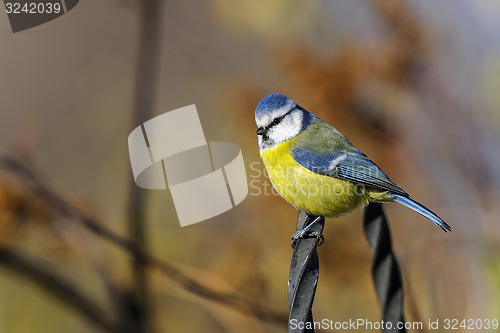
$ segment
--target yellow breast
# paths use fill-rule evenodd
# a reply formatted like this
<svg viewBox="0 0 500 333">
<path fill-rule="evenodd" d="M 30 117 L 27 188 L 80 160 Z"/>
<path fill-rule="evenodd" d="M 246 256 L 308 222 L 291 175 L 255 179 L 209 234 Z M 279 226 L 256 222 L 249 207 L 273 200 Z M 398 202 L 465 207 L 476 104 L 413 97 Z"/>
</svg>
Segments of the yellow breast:
<svg viewBox="0 0 500 333">
<path fill-rule="evenodd" d="M 367 204 L 370 199 L 368 193 L 364 192 L 362 188 L 350 182 L 319 174 L 309 170 L 297 163 L 291 155 L 291 149 L 294 139 L 288 141 L 271 148 L 264 149 L 261 153 L 261 157 L 265 166 L 271 182 L 276 190 L 284 199 L 297 208 L 315 215 L 326 216 L 338 216 L 344 214 L 361 205 Z"/>
</svg>

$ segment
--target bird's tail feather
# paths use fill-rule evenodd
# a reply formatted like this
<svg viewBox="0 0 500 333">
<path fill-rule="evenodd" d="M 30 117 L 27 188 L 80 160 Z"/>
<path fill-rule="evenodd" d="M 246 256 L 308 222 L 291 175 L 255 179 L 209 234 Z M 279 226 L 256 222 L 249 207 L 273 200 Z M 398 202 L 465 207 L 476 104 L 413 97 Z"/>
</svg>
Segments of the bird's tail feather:
<svg viewBox="0 0 500 333">
<path fill-rule="evenodd" d="M 434 213 L 419 203 L 407 197 L 397 194 L 393 194 L 393 200 L 417 212 L 431 221 L 441 228 L 444 232 L 451 231 L 451 227 L 447 224 L 439 217 Z"/>
</svg>

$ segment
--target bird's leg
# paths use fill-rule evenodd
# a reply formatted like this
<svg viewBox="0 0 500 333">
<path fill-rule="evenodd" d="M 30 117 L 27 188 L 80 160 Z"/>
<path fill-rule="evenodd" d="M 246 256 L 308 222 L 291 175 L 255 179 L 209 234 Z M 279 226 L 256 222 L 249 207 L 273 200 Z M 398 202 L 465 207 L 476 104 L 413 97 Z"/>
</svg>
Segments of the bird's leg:
<svg viewBox="0 0 500 333">
<path fill-rule="evenodd" d="M 309 234 L 310 229 L 318 222 L 320 221 L 321 217 L 322 216 L 317 216 L 312 222 L 303 228 L 292 235 L 292 245 L 291 243 L 292 248 L 294 248 L 296 243 L 299 239 L 308 238 L 320 238 L 320 242 L 318 246 L 322 244 L 324 239 L 323 235 L 321 233 L 317 232 L 310 232 Z"/>
</svg>

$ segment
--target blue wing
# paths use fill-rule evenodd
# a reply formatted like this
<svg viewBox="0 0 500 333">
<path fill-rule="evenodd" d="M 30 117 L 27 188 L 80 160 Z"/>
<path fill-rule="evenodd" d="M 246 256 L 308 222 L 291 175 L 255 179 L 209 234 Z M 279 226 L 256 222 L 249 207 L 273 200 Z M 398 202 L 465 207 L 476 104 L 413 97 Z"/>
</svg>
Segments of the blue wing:
<svg viewBox="0 0 500 333">
<path fill-rule="evenodd" d="M 380 168 L 365 155 L 358 150 L 334 152 L 324 155 L 300 148 L 294 148 L 291 153 L 296 162 L 308 169 L 314 172 L 336 178 L 346 180 L 384 191 L 389 191 L 393 193 L 408 197 L 409 195 L 395 184 L 382 172 Z"/>
</svg>

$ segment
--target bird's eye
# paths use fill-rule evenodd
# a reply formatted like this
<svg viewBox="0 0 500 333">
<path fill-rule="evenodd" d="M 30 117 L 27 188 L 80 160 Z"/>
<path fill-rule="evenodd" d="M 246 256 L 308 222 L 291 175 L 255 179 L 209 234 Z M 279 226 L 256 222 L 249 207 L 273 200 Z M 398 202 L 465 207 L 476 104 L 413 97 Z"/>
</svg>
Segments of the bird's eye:
<svg viewBox="0 0 500 333">
<path fill-rule="evenodd" d="M 270 127 L 273 126 L 277 125 L 278 124 L 282 121 L 283 117 L 279 117 L 277 118 L 276 118 L 271 122 Z"/>
</svg>

